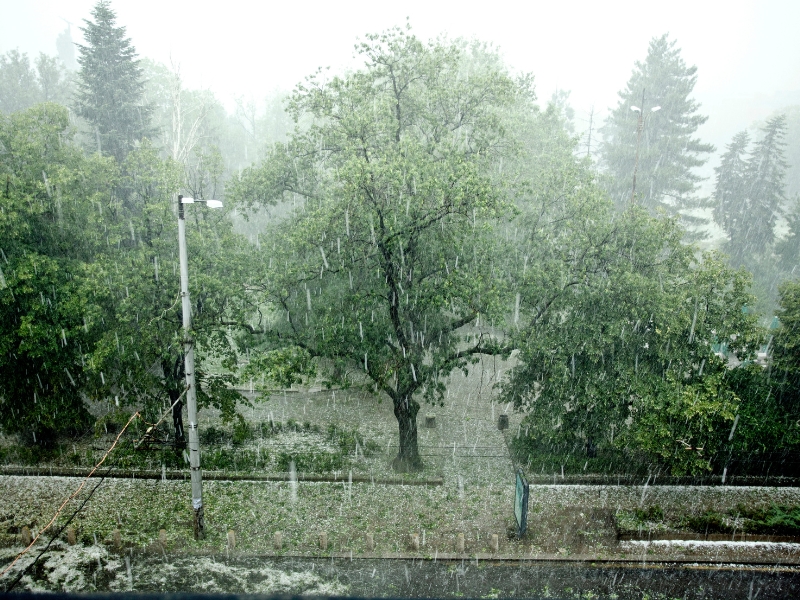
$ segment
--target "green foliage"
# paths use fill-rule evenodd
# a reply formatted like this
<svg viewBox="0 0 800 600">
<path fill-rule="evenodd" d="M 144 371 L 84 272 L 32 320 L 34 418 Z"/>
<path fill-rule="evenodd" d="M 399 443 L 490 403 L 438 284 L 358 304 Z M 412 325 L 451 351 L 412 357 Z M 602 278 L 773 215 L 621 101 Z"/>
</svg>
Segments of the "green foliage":
<svg viewBox="0 0 800 600">
<path fill-rule="evenodd" d="M 786 117 L 781 114 L 770 119 L 763 127 L 758 138 L 747 156 L 749 137 L 746 131 L 737 134 L 722 157 L 720 166 L 716 168 L 715 218 L 729 236 L 725 246 L 733 266 L 744 266 L 754 274 L 754 291 L 759 298 L 761 309 L 768 313 L 774 310 L 778 281 L 791 273 L 797 263 L 794 217 L 789 217 L 790 231 L 788 237 L 775 245 L 777 219 L 786 211 L 785 180 L 788 165 L 785 159 Z M 774 254 L 776 249 L 780 257 L 777 266 Z"/>
<path fill-rule="evenodd" d="M 150 132 L 150 116 L 152 108 L 142 103 L 143 91 L 142 71 L 135 49 L 125 34 L 125 27 L 116 27 L 116 13 L 111 9 L 109 0 L 100 0 L 92 10 L 93 21 L 85 20 L 85 27 L 81 28 L 88 45 L 78 45 L 80 66 L 76 104 L 77 113 L 89 123 L 95 135 L 97 152 L 112 156 L 121 163 L 135 144 Z"/>
<path fill-rule="evenodd" d="M 129 154 L 123 166 L 124 174 L 119 200 L 108 210 L 103 221 L 109 243 L 93 265 L 95 278 L 103 283 L 113 300 L 111 314 L 107 316 L 107 327 L 93 348 L 85 369 L 97 397 L 118 397 L 120 402 L 143 407 L 150 420 L 163 410 L 162 403 L 166 397 L 175 402 L 184 390 L 182 310 L 178 292 L 177 220 L 173 211 L 175 192 L 180 187 L 181 169 L 174 161 L 159 159 L 156 149 L 146 142 Z M 187 210 L 187 240 L 189 251 L 190 293 L 193 305 L 193 336 L 196 342 L 197 398 L 199 407 L 213 406 L 219 410 L 224 422 L 236 420 L 237 403 L 245 401 L 233 388 L 238 359 L 236 340 L 229 334 L 230 326 L 239 324 L 250 307 L 244 295 L 242 270 L 246 248 L 240 238 L 234 234 L 223 211 L 213 212 L 200 205 Z"/>
<path fill-rule="evenodd" d="M 633 513 L 636 519 L 641 522 L 653 522 L 662 521 L 664 518 L 664 511 L 659 505 L 652 505 L 645 508 L 640 508 L 634 509 Z"/>
<path fill-rule="evenodd" d="M 618 206 L 625 207 L 631 204 L 632 182 L 638 148 L 638 161 L 636 191 L 636 202 L 652 210 L 662 208 L 672 213 L 697 203 L 695 196 L 700 178 L 692 170 L 705 164 L 705 156 L 714 150 L 713 146 L 703 143 L 694 136 L 697 130 L 708 118 L 698 114 L 699 104 L 690 97 L 697 80 L 697 67 L 687 67 L 676 44 L 666 34 L 650 41 L 647 57 L 643 62 L 637 62 L 624 90 L 619 93 L 620 100 L 603 128 L 604 142 L 601 147 L 601 159 L 610 176 L 609 193 Z M 636 113 L 630 109 L 634 105 L 644 112 Z M 642 130 L 638 132 L 640 115 L 643 119 Z M 657 112 L 650 111 L 655 106 L 661 106 Z"/>
<path fill-rule="evenodd" d="M 714 217 L 717 223 L 721 225 L 730 236 L 737 239 L 744 237 L 748 224 L 747 192 L 748 188 L 748 163 L 746 154 L 750 141 L 750 136 L 746 130 L 736 134 L 721 157 L 719 166 L 715 168 L 716 177 L 715 198 L 716 202 Z"/>
<path fill-rule="evenodd" d="M 0 258 L 0 307 L 4 320 L 0 330 L 2 426 L 8 432 L 22 432 L 50 443 L 58 432 L 79 431 L 91 424 L 83 400 L 112 399 L 141 407 L 152 422 L 161 411 L 165 396 L 175 401 L 184 389 L 181 310 L 178 294 L 176 219 L 172 209 L 175 190 L 179 188 L 180 171 L 172 161 L 160 161 L 154 148 L 146 142 L 128 155 L 120 173 L 111 159 L 84 155 L 73 145 L 67 110 L 47 103 L 3 119 L 0 123 L 0 175 L 5 180 L 0 221 L 3 254 Z M 234 420 L 240 395 L 231 388 L 238 362 L 235 342 L 228 328 L 243 322 L 252 309 L 244 294 L 242 270 L 245 247 L 223 214 L 210 214 L 200 208 L 190 212 L 189 243 L 193 274 L 194 322 L 198 361 L 198 405 L 217 407 L 226 421 Z"/>
<path fill-rule="evenodd" d="M 292 346 L 264 351 L 254 350 L 250 352 L 250 358 L 248 363 L 241 371 L 240 381 L 245 382 L 253 379 L 260 382 L 262 387 L 269 383 L 285 388 L 289 388 L 293 385 L 302 383 L 305 378 L 313 378 L 316 374 L 316 369 L 310 353 L 305 348 Z"/>
<path fill-rule="evenodd" d="M 781 535 L 800 535 L 800 506 L 771 505 L 768 509 L 748 509 L 744 507 L 739 507 L 739 513 L 748 519 L 744 525 L 745 531 L 752 533 L 761 533 Z"/>
<path fill-rule="evenodd" d="M 7 113 L 15 112 L 29 108 L 39 101 L 39 92 L 34 71 L 31 66 L 27 54 L 21 53 L 17 50 L 12 50 L 0 57 L 0 111 Z"/>
<path fill-rule="evenodd" d="M 800 535 L 800 506 L 773 505 L 765 509 L 740 506 L 734 511 L 724 514 L 708 511 L 699 515 L 693 515 L 685 517 L 682 522 L 683 526 L 691 530 L 701 533 L 732 533 L 736 531 L 754 534 L 779 535 Z"/>
<path fill-rule="evenodd" d="M 780 309 L 778 313 L 780 324 L 774 338 L 773 362 L 771 374 L 776 390 L 776 397 L 780 410 L 787 422 L 784 434 L 795 443 L 800 443 L 800 372 L 800 281 L 785 282 L 780 289 Z"/>
<path fill-rule="evenodd" d="M 280 437 L 282 433 L 296 432 L 321 435 L 320 428 L 307 423 L 300 424 L 290 419 L 287 423 L 263 423 L 256 427 L 252 427 L 242 420 L 237 420 L 229 427 L 208 427 L 200 431 L 203 470 L 212 471 L 289 472 L 290 463 L 294 462 L 296 471 L 308 473 L 326 473 L 344 469 L 355 454 L 356 443 L 359 443 L 359 455 L 370 456 L 379 449 L 374 441 L 365 439 L 358 431 L 330 425 L 321 437 L 337 447 L 334 451 L 309 450 L 287 451 L 280 449 Z M 118 468 L 158 469 L 162 463 L 169 469 L 182 469 L 186 467 L 183 456 L 170 447 L 145 451 L 125 446 L 109 458 Z M 261 447 L 254 449 L 253 444 L 258 437 L 273 438 L 278 444 L 277 449 Z M 78 464 L 91 465 L 90 461 L 79 457 Z"/>
<path fill-rule="evenodd" d="M 674 475 L 693 474 L 713 470 L 712 462 L 723 450 L 727 437 L 740 406 L 740 400 L 726 384 L 724 366 L 715 364 L 709 356 L 708 372 L 690 383 L 679 380 L 677 374 L 669 372 L 662 385 L 655 388 L 631 405 L 631 420 L 636 420 L 636 426 L 629 435 L 636 447 L 649 453 L 668 466 Z"/>
<path fill-rule="evenodd" d="M 327 429 L 327 434 L 328 440 L 334 442 L 339 448 L 342 455 L 350 455 L 355 453 L 357 448 L 360 454 L 367 456 L 371 456 L 380 450 L 377 443 L 371 440 L 366 440 L 363 435 L 359 433 L 358 429 L 348 430 L 334 424 L 330 424 Z"/>
<path fill-rule="evenodd" d="M 144 85 L 143 103 L 152 108 L 153 139 L 164 155 L 184 166 L 184 186 L 192 197 L 224 198 L 225 183 L 231 176 L 263 156 L 266 149 L 277 141 L 284 141 L 294 124 L 284 109 L 285 93 L 272 93 L 263 103 L 247 102 L 240 98 L 233 114 L 227 113 L 221 102 L 208 90 L 185 89 L 179 69 L 174 64 L 171 68 L 147 59 L 141 59 Z M 256 222 L 252 233 L 261 230 L 259 216 L 236 214 L 241 231 L 244 219 Z"/>
<path fill-rule="evenodd" d="M 781 108 L 777 113 L 785 115 L 786 119 L 786 158 L 788 165 L 786 176 L 786 186 L 785 193 L 788 198 L 795 198 L 800 196 L 800 142 L 800 104 Z"/>
<path fill-rule="evenodd" d="M 785 238 L 777 241 L 775 249 L 779 259 L 778 265 L 780 269 L 783 279 L 796 279 L 800 274 L 800 264 L 797 257 L 800 256 L 800 194 L 794 198 L 786 215 L 788 223 L 788 232 Z"/>
<path fill-rule="evenodd" d="M 644 452 L 615 447 L 603 446 L 595 448 L 594 456 L 587 456 L 586 447 L 571 440 L 551 440 L 543 441 L 530 435 L 530 429 L 527 424 L 520 428 L 522 435 L 511 440 L 511 450 L 519 463 L 525 466 L 525 473 L 539 475 L 560 476 L 562 467 L 565 475 L 578 475 L 597 474 L 618 475 L 622 474 L 646 477 L 651 473 L 654 465 L 652 459 Z"/>
<path fill-rule="evenodd" d="M 0 197 L 0 237 L 3 251 L 0 260 L 0 386 L 0 427 L 9 432 L 21 432 L 51 444 L 56 433 L 81 430 L 91 423 L 84 405 L 86 355 L 103 333 L 110 295 L 95 280 L 94 265 L 88 262 L 101 242 L 96 231 L 86 227 L 87 218 L 92 223 L 98 207 L 108 203 L 109 187 L 117 175 L 112 163 L 98 157 L 85 157 L 69 143 L 72 135 L 66 109 L 52 104 L 43 104 L 0 120 L 0 178 L 5 181 Z"/>
<path fill-rule="evenodd" d="M 503 396 L 528 413 L 524 426 L 537 444 L 579 452 L 586 447 L 609 447 L 644 453 L 676 474 L 701 472 L 712 467 L 711 460 L 720 453 L 741 401 L 728 384 L 726 363 L 715 355 L 715 344 L 724 339 L 742 360 L 754 354 L 760 339 L 754 315 L 742 310 L 750 301 L 745 273 L 729 270 L 716 255 L 707 255 L 697 262 L 693 248 L 680 243 L 683 233 L 673 220 L 649 218 L 640 211 L 627 211 L 613 220 L 602 218 L 603 203 L 596 204 L 594 223 L 576 212 L 577 218 L 560 220 L 558 233 L 549 238 L 563 240 L 565 250 L 558 279 L 546 286 L 534 280 L 549 271 L 533 263 L 534 276 L 520 280 L 520 328 L 514 339 L 520 349 L 520 362 L 504 385 Z"/>
<path fill-rule="evenodd" d="M 618 529 L 632 532 L 660 528 L 687 530 L 703 535 L 712 534 L 725 534 L 786 535 L 795 536 L 800 534 L 800 507 L 792 505 L 774 505 L 764 508 L 756 508 L 740 505 L 733 509 L 724 511 L 708 510 L 700 513 L 673 511 L 666 513 L 658 504 L 636 509 L 619 511 L 616 516 Z"/>
<path fill-rule="evenodd" d="M 103 435 L 111 434 L 115 434 L 121 431 L 128 422 L 131 415 L 126 411 L 118 407 L 116 407 L 95 421 L 94 428 L 94 437 L 98 438 Z M 138 428 L 143 434 L 141 421 L 132 422 L 131 433 L 135 435 Z"/>
</svg>

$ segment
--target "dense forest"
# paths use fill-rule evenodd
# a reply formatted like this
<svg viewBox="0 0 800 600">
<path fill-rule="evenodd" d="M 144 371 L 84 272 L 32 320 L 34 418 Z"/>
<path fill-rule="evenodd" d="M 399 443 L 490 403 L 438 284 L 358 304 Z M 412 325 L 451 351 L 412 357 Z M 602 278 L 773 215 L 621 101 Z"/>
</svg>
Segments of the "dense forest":
<svg viewBox="0 0 800 600">
<path fill-rule="evenodd" d="M 357 47 L 363 66 L 342 76 L 318 71 L 288 94 L 277 93 L 260 104 L 241 101 L 231 114 L 211 92 L 184 89 L 179 70 L 140 58 L 108 1 L 99 1 L 83 25 L 75 71 L 61 58 L 7 52 L 0 62 L 0 429 L 25 443 L 45 446 L 93 427 L 92 405 L 133 406 L 153 415 L 181 397 L 185 384 L 177 238 L 177 195 L 223 200 L 224 210 L 186 206 L 199 402 L 235 424 L 246 401 L 234 387 L 249 381 L 265 390 L 315 380 L 329 386 L 361 386 L 390 401 L 398 422 L 399 451 L 393 465 L 400 472 L 424 468 L 417 443 L 417 416 L 423 404 L 447 402 L 449 375 L 474 368 L 480 356 L 495 355 L 512 365 L 495 392 L 526 416 L 515 441 L 522 452 L 596 459 L 598 455 L 622 457 L 629 464 L 654 464 L 675 475 L 755 469 L 772 460 L 790 475 L 800 443 L 800 191 L 796 149 L 800 141 L 800 108 L 789 107 L 716 149 L 696 135 L 706 117 L 692 95 L 699 74 L 667 35 L 654 39 L 632 72 L 600 133 L 603 141 L 594 157 L 581 150 L 563 95 L 540 103 L 532 76 L 515 74 L 492 47 L 474 40 L 419 40 L 408 26 L 365 37 Z M 703 197 L 697 169 L 719 153 L 711 197 Z M 727 234 L 720 248 L 701 246 L 711 220 Z"/>
</svg>

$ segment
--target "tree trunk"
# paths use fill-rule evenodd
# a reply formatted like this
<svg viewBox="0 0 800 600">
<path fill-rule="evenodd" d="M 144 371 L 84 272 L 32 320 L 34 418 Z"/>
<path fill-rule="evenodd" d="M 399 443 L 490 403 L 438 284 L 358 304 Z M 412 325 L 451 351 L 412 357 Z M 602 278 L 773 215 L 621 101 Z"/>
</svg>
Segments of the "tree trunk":
<svg viewBox="0 0 800 600">
<path fill-rule="evenodd" d="M 186 448 L 186 441 L 183 424 L 182 415 L 183 401 L 181 400 L 176 401 L 180 394 L 176 391 L 169 391 L 170 401 L 173 406 L 172 411 L 173 423 L 175 434 L 175 446 L 176 450 Z"/>
<path fill-rule="evenodd" d="M 394 413 L 397 419 L 399 428 L 399 453 L 392 463 L 393 470 L 400 472 L 414 472 L 423 470 L 423 464 L 418 451 L 417 424 L 416 420 L 420 405 L 415 401 L 407 396 L 394 402 Z"/>
<path fill-rule="evenodd" d="M 175 434 L 174 445 L 176 451 L 185 449 L 187 445 L 182 417 L 183 401 L 178 399 L 182 393 L 181 385 L 184 374 L 183 356 L 181 355 L 170 364 L 166 359 L 162 363 L 162 369 L 168 385 L 168 392 L 172 411 L 173 425 Z"/>
</svg>

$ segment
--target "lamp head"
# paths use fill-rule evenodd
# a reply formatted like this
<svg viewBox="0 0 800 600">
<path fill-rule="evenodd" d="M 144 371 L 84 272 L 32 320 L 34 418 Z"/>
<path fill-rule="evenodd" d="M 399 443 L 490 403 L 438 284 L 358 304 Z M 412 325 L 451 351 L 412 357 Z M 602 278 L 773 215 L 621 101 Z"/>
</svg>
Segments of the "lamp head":
<svg viewBox="0 0 800 600">
<path fill-rule="evenodd" d="M 204 203 L 210 208 L 222 208 L 223 205 L 222 201 L 213 199 L 206 200 L 196 199 L 189 197 L 181 197 L 181 203 L 184 204 L 200 203 Z"/>
</svg>

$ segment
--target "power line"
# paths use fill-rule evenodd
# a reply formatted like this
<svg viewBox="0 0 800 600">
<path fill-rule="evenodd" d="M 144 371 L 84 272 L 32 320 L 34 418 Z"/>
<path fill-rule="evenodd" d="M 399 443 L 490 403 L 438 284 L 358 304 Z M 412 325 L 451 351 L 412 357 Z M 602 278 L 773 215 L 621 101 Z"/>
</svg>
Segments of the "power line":
<svg viewBox="0 0 800 600">
<path fill-rule="evenodd" d="M 95 472 L 103 463 L 116 446 L 125 431 L 135 418 L 140 417 L 140 413 L 137 411 L 132 415 L 115 440 L 100 460 L 92 469 L 73 493 L 65 499 L 50 521 L 36 536 L 30 543 L 0 574 L 0 578 L 4 577 L 9 571 L 19 560 L 23 556 L 34 546 L 44 532 L 48 530 L 55 522 L 68 503 L 77 496 Z M 101 483 L 111 469 L 109 469 L 103 476 L 100 481 Z M 55 538 L 51 538 L 49 546 Z M 28 569 L 26 568 L 23 573 Z"/>
<path fill-rule="evenodd" d="M 28 570 L 36 564 L 43 554 L 47 551 L 54 540 L 57 539 L 78 513 L 82 510 L 85 505 L 102 483 L 106 477 L 115 466 L 111 465 L 106 471 L 78 508 L 73 512 L 56 534 L 52 536 L 45 547 L 30 564 L 23 569 L 17 577 L 4 592 L 11 592 Z M 28 549 L 26 548 L 4 572 L 3 576 L 21 556 L 23 556 Z"/>
</svg>

